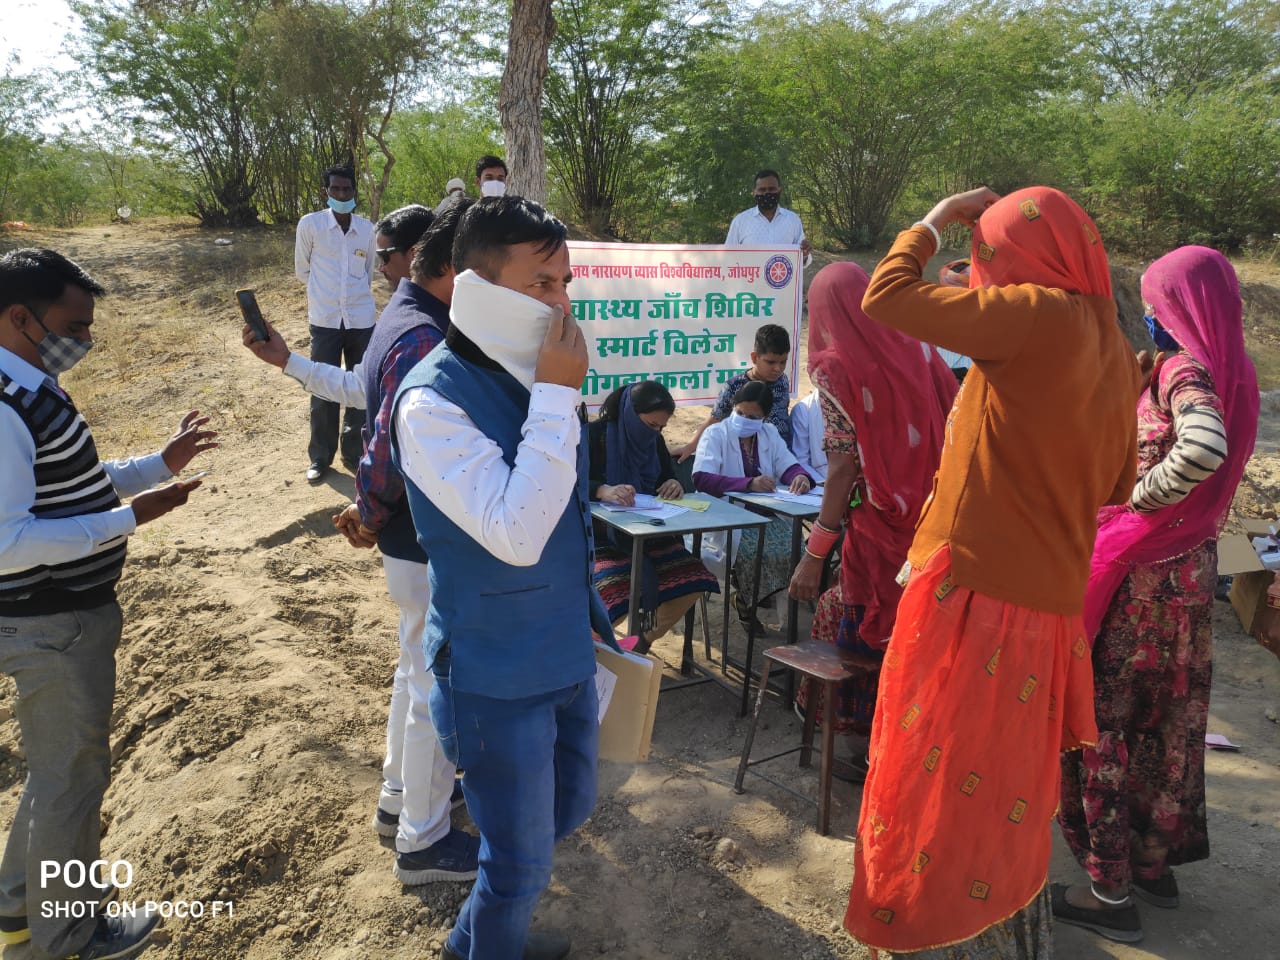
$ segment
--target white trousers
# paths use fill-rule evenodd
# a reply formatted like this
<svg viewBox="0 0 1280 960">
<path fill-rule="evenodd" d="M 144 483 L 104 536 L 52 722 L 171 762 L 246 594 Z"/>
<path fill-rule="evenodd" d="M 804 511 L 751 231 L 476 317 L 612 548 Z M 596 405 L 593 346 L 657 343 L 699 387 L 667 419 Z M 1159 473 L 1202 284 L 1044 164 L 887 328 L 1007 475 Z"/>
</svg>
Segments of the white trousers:
<svg viewBox="0 0 1280 960">
<path fill-rule="evenodd" d="M 395 847 L 400 854 L 418 851 L 444 838 L 450 831 L 451 798 L 456 768 L 445 758 L 428 712 L 428 696 L 435 679 L 424 659 L 423 640 L 430 595 L 427 565 L 383 555 L 383 563 L 389 595 L 398 606 L 400 655 L 394 678 L 387 728 L 387 745 L 379 807 L 387 813 L 400 815 Z"/>
</svg>

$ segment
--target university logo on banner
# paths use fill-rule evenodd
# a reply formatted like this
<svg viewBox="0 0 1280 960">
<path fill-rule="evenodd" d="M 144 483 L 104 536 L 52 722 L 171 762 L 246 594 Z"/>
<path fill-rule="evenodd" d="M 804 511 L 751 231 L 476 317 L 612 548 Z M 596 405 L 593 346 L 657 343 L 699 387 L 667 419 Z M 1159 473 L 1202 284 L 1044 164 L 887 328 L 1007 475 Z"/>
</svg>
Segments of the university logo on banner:
<svg viewBox="0 0 1280 960">
<path fill-rule="evenodd" d="M 574 241 L 569 244 L 574 279 L 570 289 L 574 317 L 582 328 L 589 355 L 589 368 L 582 390 L 585 402 L 594 409 L 616 388 L 646 379 L 664 383 L 680 405 L 713 403 L 726 381 L 749 368 L 756 329 L 771 322 L 788 330 L 792 345 L 788 374 L 794 392 L 798 371 L 798 344 L 803 295 L 802 263 L 798 248 L 595 243 Z"/>
</svg>

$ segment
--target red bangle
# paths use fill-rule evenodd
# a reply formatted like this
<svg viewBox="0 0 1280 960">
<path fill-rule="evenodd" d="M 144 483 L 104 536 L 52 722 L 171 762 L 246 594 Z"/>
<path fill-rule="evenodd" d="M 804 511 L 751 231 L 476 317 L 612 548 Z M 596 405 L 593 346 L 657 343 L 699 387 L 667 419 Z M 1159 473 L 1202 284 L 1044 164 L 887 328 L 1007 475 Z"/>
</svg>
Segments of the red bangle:
<svg viewBox="0 0 1280 960">
<path fill-rule="evenodd" d="M 810 534 L 806 546 L 807 552 L 820 559 L 825 559 L 829 554 L 839 538 L 839 532 L 830 530 L 816 523 Z"/>
</svg>

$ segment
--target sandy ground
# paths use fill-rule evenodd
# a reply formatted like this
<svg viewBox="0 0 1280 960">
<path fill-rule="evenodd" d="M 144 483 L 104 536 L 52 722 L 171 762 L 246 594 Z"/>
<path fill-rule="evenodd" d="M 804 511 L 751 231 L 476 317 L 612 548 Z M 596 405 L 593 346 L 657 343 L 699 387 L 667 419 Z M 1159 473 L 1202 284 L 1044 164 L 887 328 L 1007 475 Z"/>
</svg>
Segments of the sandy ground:
<svg viewBox="0 0 1280 960">
<path fill-rule="evenodd" d="M 0 238 L 5 245 L 35 240 L 74 255 L 114 291 L 100 309 L 99 346 L 68 381 L 106 457 L 156 449 L 185 410 L 195 406 L 213 415 L 225 445 L 206 460 L 213 473 L 187 507 L 138 531 L 120 593 L 126 616 L 113 728 L 114 781 L 104 801 L 104 856 L 131 861 L 136 879 L 125 900 L 231 901 L 234 915 L 167 921 L 150 956 L 162 960 L 433 958 L 468 888 L 464 883 L 405 889 L 391 875 L 393 852 L 369 828 L 377 796 L 390 677 L 396 657 L 395 608 L 386 596 L 377 555 L 350 549 L 329 518 L 352 498 L 352 477 L 338 470 L 315 488 L 304 483 L 307 401 L 300 388 L 243 350 L 230 290 L 256 284 L 265 311 L 295 347 L 306 347 L 304 297 L 289 271 L 290 237 L 284 233 L 238 234 L 230 247 L 187 225 L 99 228 Z M 868 953 L 841 931 L 860 790 L 837 782 L 831 837 L 814 831 L 816 774 L 787 757 L 761 768 L 799 796 L 752 776 L 742 797 L 731 786 L 746 727 L 732 695 L 710 684 L 662 695 L 650 763 L 634 766 L 601 764 L 599 805 L 590 821 L 563 846 L 537 921 L 572 930 L 578 958 L 866 958 Z M 1217 955 L 1250 959 L 1280 956 L 1279 871 L 1280 665 L 1243 634 L 1229 606 L 1219 603 L 1215 621 L 1217 652 L 1210 728 L 1240 745 L 1242 752 L 1207 757 L 1212 859 L 1179 871 L 1184 904 L 1178 911 L 1143 910 L 1147 938 L 1138 947 L 1120 947 L 1073 928 L 1057 927 L 1058 957 L 1185 960 Z M 0 827 L 8 828 L 25 773 L 9 681 L 0 680 Z M 1274 510 L 1280 495 L 1280 458 L 1257 456 L 1245 492 L 1250 510 Z M 757 756 L 797 743 L 800 722 L 778 702 L 769 702 L 757 738 Z M 1068 881 L 1081 875 L 1052 828 L 1057 848 L 1051 877 Z M 668 435 L 679 441 L 703 411 L 682 411 Z M 678 663 L 679 639 L 670 634 L 655 647 L 668 663 Z M 765 615 L 770 644 L 783 638 L 776 617 Z M 719 602 L 710 603 L 713 635 L 719 640 Z M 26 960 L 28 949 L 5 949 L 3 960 Z M 1268 409 L 1266 429 L 1277 430 L 1280 416 Z"/>
</svg>

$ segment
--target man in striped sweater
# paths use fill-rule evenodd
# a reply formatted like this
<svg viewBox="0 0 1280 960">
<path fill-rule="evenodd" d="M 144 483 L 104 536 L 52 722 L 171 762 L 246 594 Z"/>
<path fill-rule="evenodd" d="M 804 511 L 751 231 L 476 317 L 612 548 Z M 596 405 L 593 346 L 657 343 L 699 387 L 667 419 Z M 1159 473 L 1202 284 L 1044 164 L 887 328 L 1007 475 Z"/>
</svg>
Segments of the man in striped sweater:
<svg viewBox="0 0 1280 960">
<path fill-rule="evenodd" d="M 110 778 L 109 731 L 115 679 L 115 652 L 121 633 L 121 611 L 114 592 L 125 558 L 127 538 L 135 529 L 186 502 L 198 479 L 150 489 L 184 468 L 196 454 L 217 445 L 197 411 L 189 412 L 161 453 L 135 459 L 101 463 L 90 430 L 57 379 L 91 348 L 95 301 L 105 290 L 76 264 L 52 250 L 22 249 L 0 256 L 0 671 L 14 678 L 17 688 L 16 711 L 29 772 L 0 863 L 0 945 L 30 940 L 37 959 L 102 960 L 132 956 L 142 950 L 158 918 L 107 918 L 102 906 L 115 892 L 99 874 L 82 884 L 77 870 L 99 860 L 100 805 Z"/>
</svg>

